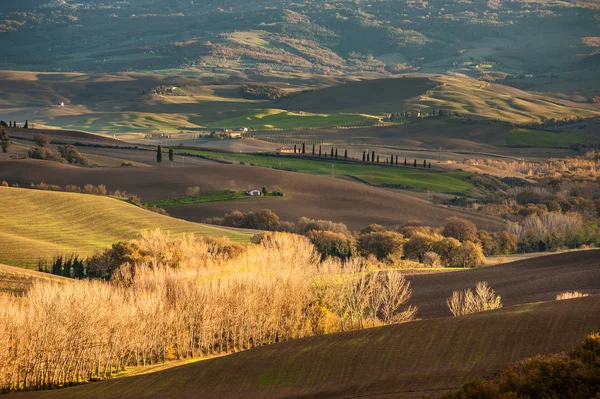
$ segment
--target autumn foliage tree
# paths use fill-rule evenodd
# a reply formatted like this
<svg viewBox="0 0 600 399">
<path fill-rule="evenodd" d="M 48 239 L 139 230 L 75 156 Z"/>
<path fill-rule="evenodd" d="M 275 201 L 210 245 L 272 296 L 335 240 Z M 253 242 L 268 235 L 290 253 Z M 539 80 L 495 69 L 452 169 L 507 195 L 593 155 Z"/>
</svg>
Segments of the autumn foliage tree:
<svg viewBox="0 0 600 399">
<path fill-rule="evenodd" d="M 475 224 L 465 219 L 460 218 L 456 217 L 451 217 L 447 219 L 447 220 L 442 232 L 443 235 L 449 237 L 453 237 L 461 242 L 470 241 L 474 242 L 478 240 L 477 233 L 477 228 Z"/>
</svg>

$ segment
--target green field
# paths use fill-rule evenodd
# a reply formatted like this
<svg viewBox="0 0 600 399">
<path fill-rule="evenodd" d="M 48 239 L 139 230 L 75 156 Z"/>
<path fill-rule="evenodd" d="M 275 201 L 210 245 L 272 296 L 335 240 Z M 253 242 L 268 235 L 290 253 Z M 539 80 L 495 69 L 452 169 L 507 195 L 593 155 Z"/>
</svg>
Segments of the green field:
<svg viewBox="0 0 600 399">
<path fill-rule="evenodd" d="M 263 197 L 253 197 L 246 195 L 244 191 L 235 191 L 231 192 L 227 191 L 220 191 L 218 192 L 208 193 L 197 196 L 191 196 L 152 201 L 144 203 L 147 205 L 152 205 L 163 208 L 170 207 L 194 204 L 225 201 L 249 199 L 255 198 L 256 199 L 265 198 Z M 272 197 L 273 193 L 267 193 L 267 197 Z"/>
<path fill-rule="evenodd" d="M 263 129 L 290 129 L 313 128 L 324 128 L 338 126 L 350 126 L 365 125 L 369 126 L 380 118 L 374 116 L 358 114 L 329 114 L 299 113 L 287 111 L 279 109 L 260 109 L 256 110 L 249 110 L 238 116 L 229 119 L 221 120 L 207 124 L 207 127 L 232 128 L 238 128 L 245 127 L 258 130 Z"/>
<path fill-rule="evenodd" d="M 587 139 L 586 135 L 581 133 L 570 133 L 560 132 L 562 133 L 522 128 L 515 128 L 510 131 L 507 143 L 510 146 L 537 147 L 560 148 L 570 148 L 571 145 L 585 143 Z"/>
<path fill-rule="evenodd" d="M 473 187 L 470 183 L 465 180 L 470 174 L 464 172 L 435 172 L 422 169 L 422 160 L 418 160 L 419 168 L 389 167 L 370 165 L 354 164 L 302 158 L 282 157 L 248 154 L 226 153 L 198 150 L 177 149 L 176 152 L 202 156 L 207 158 L 242 162 L 259 166 L 292 170 L 305 173 L 325 175 L 343 175 L 356 178 L 374 185 L 402 187 L 444 193 L 462 193 Z"/>
<path fill-rule="evenodd" d="M 115 134 L 120 135 L 124 133 L 160 131 L 166 133 L 174 133 L 186 128 L 192 128 L 196 129 L 201 127 L 188 121 L 189 115 L 185 114 L 167 113 L 121 112 L 123 113 L 102 113 L 75 115 L 59 116 L 46 124 L 50 126 L 57 126 L 63 129 L 72 130 L 80 130 L 99 133 Z"/>
<path fill-rule="evenodd" d="M 48 258 L 60 254 L 66 255 L 73 254 L 88 256 L 119 241 L 135 238 L 143 230 L 159 228 L 174 233 L 192 233 L 205 236 L 226 236 L 237 242 L 246 242 L 251 238 L 249 234 L 232 231 L 189 222 L 153 213 L 119 200 L 111 198 L 80 194 L 0 187 L 0 201 L 3 207 L 3 217 L 0 226 L 0 263 L 31 268 L 36 266 L 39 258 Z"/>
</svg>

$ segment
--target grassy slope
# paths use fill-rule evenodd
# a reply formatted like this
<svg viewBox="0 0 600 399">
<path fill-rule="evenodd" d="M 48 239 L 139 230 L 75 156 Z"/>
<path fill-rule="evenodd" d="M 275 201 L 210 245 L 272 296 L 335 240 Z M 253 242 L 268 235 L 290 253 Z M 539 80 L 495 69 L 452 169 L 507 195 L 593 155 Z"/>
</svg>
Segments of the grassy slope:
<svg viewBox="0 0 600 399">
<path fill-rule="evenodd" d="M 254 398 L 311 397 L 334 398 L 363 397 L 420 397 L 426 393 L 439 394 L 439 390 L 456 388 L 471 377 L 492 373 L 510 363 L 530 356 L 567 350 L 582 341 L 585 335 L 600 328 L 600 295 L 579 299 L 522 305 L 465 317 L 436 319 L 353 332 L 313 337 L 264 347 L 249 351 L 183 366 L 152 374 L 113 380 L 54 391 L 14 394 L 7 397 L 22 398 L 77 398 L 81 397 L 108 398 L 159 398 L 166 397 L 193 398 L 201 396 L 215 398 L 250 397 Z"/>
<path fill-rule="evenodd" d="M 340 114 L 336 115 L 305 113 L 296 113 L 278 109 L 257 109 L 244 112 L 244 113 L 238 116 L 227 119 L 221 120 L 207 124 L 208 127 L 231 128 L 237 128 L 246 127 L 250 129 L 290 129 L 313 128 L 324 128 L 336 126 L 346 126 L 371 125 L 376 117 L 358 114 Z"/>
<path fill-rule="evenodd" d="M 156 214 L 115 199 L 88 195 L 0 187 L 0 201 L 3 207 L 3 219 L 0 228 L 0 262 L 18 266 L 35 267 L 39 257 L 51 257 L 58 254 L 75 254 L 87 256 L 118 241 L 134 238 L 143 230 L 157 228 L 177 233 L 187 232 L 202 235 L 227 236 L 236 241 L 246 241 L 249 235 L 188 222 Z"/>
<path fill-rule="evenodd" d="M 568 148 L 574 144 L 581 144 L 585 143 L 587 138 L 585 134 L 579 133 L 554 132 L 544 131 L 522 128 L 515 128 L 510 131 L 507 141 L 507 145 L 512 146 L 540 147 L 557 148 Z"/>
<path fill-rule="evenodd" d="M 64 282 L 73 281 L 68 278 L 31 270 L 10 266 L 0 264 L 0 294 L 5 293 L 11 293 L 20 294 L 27 290 L 33 283 L 43 281 Z"/>
<path fill-rule="evenodd" d="M 556 101 L 537 94 L 527 92 L 505 86 L 492 84 L 464 77 L 452 76 L 439 76 L 431 79 L 440 85 L 410 101 L 411 108 L 440 108 L 449 109 L 462 115 L 478 119 L 497 119 L 514 123 L 540 122 L 542 117 L 560 119 L 573 116 L 584 117 L 594 117 L 598 113 L 574 103 L 566 105 L 560 104 Z"/>
<path fill-rule="evenodd" d="M 292 169 L 305 173 L 325 175 L 331 175 L 333 169 L 336 175 L 346 175 L 355 177 L 375 185 L 397 185 L 422 190 L 428 190 L 445 193 L 460 193 L 472 188 L 472 185 L 464 180 L 469 173 L 457 172 L 433 172 L 422 169 L 422 160 L 416 161 L 420 168 L 412 169 L 401 167 L 386 167 L 371 165 L 345 164 L 337 162 L 334 164 L 325 160 L 316 160 L 287 157 L 283 158 L 248 154 L 223 153 L 198 150 L 177 150 L 181 152 L 199 155 L 214 159 L 231 160 L 273 168 Z"/>
</svg>

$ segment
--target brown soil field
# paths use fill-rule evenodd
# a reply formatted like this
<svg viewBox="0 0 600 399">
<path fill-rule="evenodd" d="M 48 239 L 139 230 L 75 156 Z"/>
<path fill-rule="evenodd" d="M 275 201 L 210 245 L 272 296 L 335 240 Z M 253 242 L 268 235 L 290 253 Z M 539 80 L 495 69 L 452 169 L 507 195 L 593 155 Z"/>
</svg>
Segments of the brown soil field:
<svg viewBox="0 0 600 399">
<path fill-rule="evenodd" d="M 189 139 L 174 137 L 176 138 L 161 140 L 161 141 L 141 139 L 135 140 L 131 140 L 132 143 L 137 143 L 146 144 L 152 146 L 162 145 L 164 148 L 181 146 L 192 147 L 201 147 L 205 149 L 212 149 L 231 152 L 243 152 L 247 153 L 256 152 L 275 152 L 283 145 L 250 138 L 242 139 L 221 140 L 217 139 Z"/>
<path fill-rule="evenodd" d="M 600 329 L 600 295 L 572 300 L 530 304 L 506 308 L 463 317 L 428 320 L 351 332 L 319 336 L 285 342 L 227 356 L 203 361 L 150 374 L 116 379 L 52 391 L 8 394 L 6 398 L 121 398 L 260 398 L 419 398 L 427 394 L 438 396 L 444 391 L 456 388 L 473 377 L 491 374 L 511 363 L 532 356 L 569 350 L 581 342 L 587 334 Z"/>
<path fill-rule="evenodd" d="M 504 306 L 544 301 L 549 301 L 555 299 L 557 294 L 566 291 L 578 291 L 591 294 L 600 294 L 600 250 L 591 250 L 565 253 L 522 260 L 506 264 L 456 272 L 414 276 L 408 277 L 412 284 L 413 294 L 410 302 L 419 308 L 418 317 L 423 318 L 445 317 L 451 315 L 445 300 L 452 295 L 452 291 L 460 289 L 473 288 L 477 282 L 485 281 L 501 296 Z"/>
<path fill-rule="evenodd" d="M 66 144 L 85 143 L 83 144 L 98 145 L 129 146 L 126 143 L 106 136 L 99 135 L 78 131 L 43 129 L 33 129 L 11 128 L 6 129 L 11 138 L 27 140 L 31 141 L 34 135 L 41 134 L 47 135 L 54 141 Z"/>
<path fill-rule="evenodd" d="M 87 147 L 78 147 L 79 151 L 83 154 L 89 157 L 91 162 L 96 157 L 98 157 L 98 164 L 102 166 L 120 166 L 123 161 L 130 161 L 137 165 L 143 164 L 148 166 L 165 168 L 166 167 L 171 167 L 169 160 L 168 161 L 167 147 L 164 147 L 163 162 L 157 165 L 156 158 L 156 150 L 149 150 L 123 149 L 113 148 Z M 186 157 L 182 160 L 181 156 L 176 156 L 172 167 L 181 167 L 182 161 L 184 162 L 184 165 L 201 165 L 214 164 L 215 162 L 205 159 L 194 157 Z"/>
<path fill-rule="evenodd" d="M 506 147 L 511 127 L 507 125 L 498 123 L 468 123 L 459 121 L 435 119 L 426 119 L 396 126 L 353 129 L 306 130 L 279 132 L 270 132 L 254 133 L 258 135 L 285 139 L 308 140 L 319 140 L 329 143 L 335 143 L 341 147 L 352 145 L 348 149 L 351 156 L 360 157 L 363 150 L 369 149 L 384 153 L 388 153 L 395 148 L 400 156 L 423 158 L 437 160 L 439 156 L 439 148 L 443 150 L 441 155 L 442 161 L 450 160 L 461 161 L 465 158 L 487 158 L 504 157 L 536 160 L 573 155 L 573 152 L 565 149 L 541 148 L 520 148 Z M 410 149 L 425 150 L 412 153 Z"/>
<path fill-rule="evenodd" d="M 403 110 L 402 105 L 406 100 L 419 96 L 439 84 L 426 77 L 403 77 L 401 78 L 393 78 L 355 81 L 321 89 L 298 94 L 277 103 L 275 107 L 289 110 L 321 113 L 342 112 L 380 113 L 392 109 Z"/>
<path fill-rule="evenodd" d="M 285 198 L 255 198 L 233 201 L 189 205 L 167 209 L 172 216 L 192 221 L 198 221 L 236 210 L 249 211 L 274 210 L 283 220 L 294 221 L 303 216 L 346 223 L 350 228 L 359 229 L 371 223 L 377 223 L 391 227 L 412 219 L 418 219 L 430 225 L 442 225 L 449 216 L 459 216 L 469 219 L 482 228 L 494 231 L 504 229 L 504 221 L 460 209 L 434 205 L 426 201 L 402 193 L 378 188 L 347 180 L 245 165 L 210 164 L 198 166 L 148 168 L 144 167 L 97 168 L 84 168 L 44 161 L 24 160 L 3 161 L 0 168 L 0 181 L 5 180 L 11 185 L 16 183 L 23 186 L 41 182 L 63 186 L 74 184 L 82 186 L 86 184 L 105 184 L 110 191 L 118 189 L 139 195 L 145 201 L 183 196 L 187 187 L 199 186 L 204 193 L 222 190 L 229 181 L 234 181 L 238 190 L 265 186 L 270 190 L 278 188 L 286 194 Z"/>
</svg>

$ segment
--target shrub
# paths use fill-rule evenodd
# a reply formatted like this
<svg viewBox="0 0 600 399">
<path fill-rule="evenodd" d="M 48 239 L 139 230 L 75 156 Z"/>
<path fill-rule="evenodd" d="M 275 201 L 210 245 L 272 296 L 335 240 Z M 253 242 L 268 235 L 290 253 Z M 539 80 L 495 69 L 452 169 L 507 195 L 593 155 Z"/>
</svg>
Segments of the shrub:
<svg viewBox="0 0 600 399">
<path fill-rule="evenodd" d="M 191 197 L 195 197 L 200 195 L 200 187 L 196 186 L 194 187 L 188 187 L 186 190 L 186 196 Z"/>
<path fill-rule="evenodd" d="M 75 185 L 67 185 L 64 190 L 66 192 L 81 193 L 82 191 L 82 190 L 79 186 Z"/>
<path fill-rule="evenodd" d="M 363 256 L 374 255 L 379 261 L 393 261 L 400 260 L 404 253 L 404 237 L 399 233 L 391 231 L 380 231 L 361 235 L 358 239 L 358 246 L 360 251 Z"/>
<path fill-rule="evenodd" d="M 478 282 L 476 285 L 475 291 L 469 289 L 454 291 L 451 297 L 447 299 L 447 305 L 454 316 L 466 315 L 500 308 L 502 307 L 501 297 L 496 295 L 493 289 L 492 290 L 486 282 Z"/>
<path fill-rule="evenodd" d="M 438 267 L 442 267 L 442 263 L 441 258 L 437 253 L 433 252 L 428 252 L 424 254 L 423 258 L 423 262 L 422 262 L 425 266 L 434 268 Z"/>
<path fill-rule="evenodd" d="M 433 244 L 433 250 L 440 256 L 442 264 L 446 267 L 452 267 L 458 263 L 458 258 L 460 249 L 462 245 L 457 239 L 449 237 L 451 238 L 443 238 L 442 240 L 438 241 Z"/>
<path fill-rule="evenodd" d="M 332 221 L 326 220 L 316 220 L 305 217 L 301 217 L 296 224 L 296 228 L 295 232 L 299 234 L 305 234 L 310 231 L 315 230 L 322 230 L 329 231 L 346 235 L 350 235 L 351 234 L 347 226 L 343 223 L 337 223 Z"/>
<path fill-rule="evenodd" d="M 433 251 L 434 246 L 436 242 L 440 241 L 440 237 L 424 233 L 414 233 L 411 237 L 404 245 L 404 253 L 406 258 L 410 260 L 415 260 L 419 262 L 423 262 L 423 257 L 425 253 Z"/>
<path fill-rule="evenodd" d="M 61 187 L 57 185 L 53 185 L 42 182 L 34 185 L 33 182 L 30 186 L 31 189 L 41 190 L 48 191 L 62 191 Z"/>
<path fill-rule="evenodd" d="M 321 255 L 323 259 L 331 256 L 345 260 L 353 256 L 356 252 L 356 248 L 354 240 L 340 233 L 336 233 L 328 231 L 310 231 L 307 235 L 316 249 Z"/>
<path fill-rule="evenodd" d="M 45 148 L 41 147 L 37 147 L 29 150 L 28 153 L 28 157 L 34 159 L 46 160 L 60 162 L 65 162 L 65 159 L 63 158 L 57 153 Z"/>
<path fill-rule="evenodd" d="M 37 146 L 42 147 L 46 147 L 51 143 L 51 139 L 48 135 L 42 134 L 37 134 L 33 136 L 33 140 Z"/>
<path fill-rule="evenodd" d="M 586 297 L 590 295 L 576 291 L 572 291 L 574 292 L 566 292 L 560 293 L 556 296 L 556 300 L 565 300 L 577 298 Z"/>
<path fill-rule="evenodd" d="M 86 184 L 83 189 L 83 193 L 88 194 L 102 196 L 106 196 L 107 194 L 107 190 L 105 186 L 103 185 L 99 185 L 95 186 L 90 184 Z"/>
<path fill-rule="evenodd" d="M 460 247 L 456 252 L 456 255 L 453 260 L 455 262 L 449 266 L 453 267 L 479 267 L 485 265 L 485 257 L 482 250 L 481 246 L 472 242 L 468 241 L 463 244 Z"/>
<path fill-rule="evenodd" d="M 367 227 L 360 231 L 361 236 L 362 235 L 377 232 L 383 232 L 387 230 L 382 226 L 378 224 L 369 224 Z"/>
<path fill-rule="evenodd" d="M 245 214 L 239 211 L 235 211 L 224 216 L 221 222 L 221 225 L 231 227 L 254 229 L 273 231 L 277 231 L 280 223 L 279 217 L 271 210 L 264 210 L 258 213 L 250 212 Z"/>
<path fill-rule="evenodd" d="M 58 146 L 58 150 L 62 158 L 66 159 L 66 161 L 70 164 L 82 166 L 86 166 L 89 162 L 87 158 L 80 153 L 77 148 L 72 145 L 67 145 L 63 146 Z"/>
<path fill-rule="evenodd" d="M 497 398 L 597 398 L 600 391 L 600 334 L 595 333 L 589 335 L 583 344 L 568 354 L 562 354 L 539 356 L 521 361 L 506 368 L 489 379 L 477 378 L 464 385 L 458 391 L 444 395 L 443 399 Z"/>
</svg>

